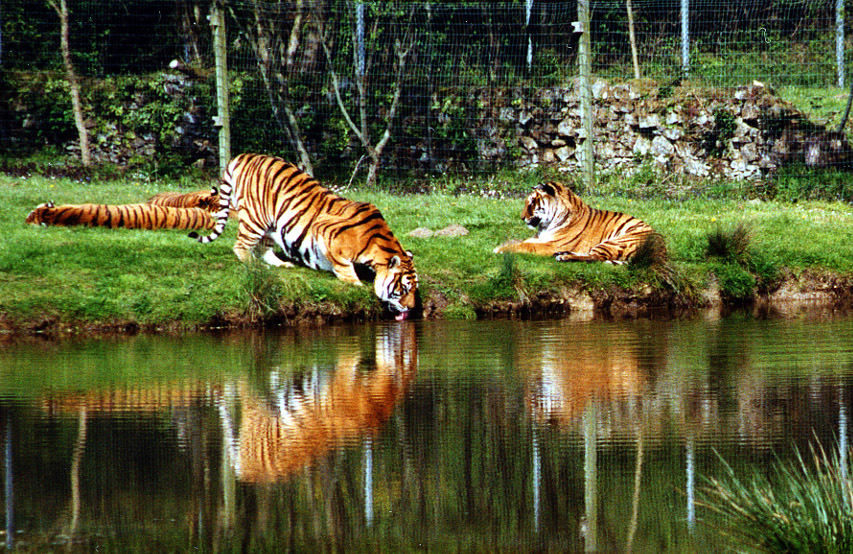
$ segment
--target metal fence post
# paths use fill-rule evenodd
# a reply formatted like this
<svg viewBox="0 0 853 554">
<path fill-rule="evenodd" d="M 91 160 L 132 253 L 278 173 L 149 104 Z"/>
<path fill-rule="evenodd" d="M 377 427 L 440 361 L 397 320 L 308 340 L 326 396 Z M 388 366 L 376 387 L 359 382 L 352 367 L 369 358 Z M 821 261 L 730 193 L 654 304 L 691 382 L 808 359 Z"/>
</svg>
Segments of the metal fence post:
<svg viewBox="0 0 853 554">
<path fill-rule="evenodd" d="M 218 150 L 220 171 L 224 172 L 231 158 L 230 135 L 230 120 L 227 63 L 227 48 L 224 12 L 218 0 L 214 0 L 211 9 L 210 23 L 213 36 L 213 46 L 215 57 L 217 107 L 217 114 L 214 118 L 214 125 L 218 130 L 219 146 Z"/>
<path fill-rule="evenodd" d="M 837 79 L 838 88 L 844 86 L 845 71 L 844 50 L 844 0 L 836 0 L 835 11 L 836 33 L 835 31 L 836 47 Z"/>
<path fill-rule="evenodd" d="M 589 31 L 590 21 L 590 0 L 578 0 L 578 26 L 580 31 L 578 56 L 581 109 L 583 143 L 580 150 L 582 157 L 581 163 L 584 183 L 587 190 L 592 190 L 594 186 L 594 115 L 591 82 L 591 36 Z"/>
<path fill-rule="evenodd" d="M 689 76 L 690 66 L 690 56 L 689 47 L 690 43 L 689 28 L 689 0 L 681 0 L 680 5 L 681 31 L 682 69 L 682 75 L 685 79 Z"/>
</svg>

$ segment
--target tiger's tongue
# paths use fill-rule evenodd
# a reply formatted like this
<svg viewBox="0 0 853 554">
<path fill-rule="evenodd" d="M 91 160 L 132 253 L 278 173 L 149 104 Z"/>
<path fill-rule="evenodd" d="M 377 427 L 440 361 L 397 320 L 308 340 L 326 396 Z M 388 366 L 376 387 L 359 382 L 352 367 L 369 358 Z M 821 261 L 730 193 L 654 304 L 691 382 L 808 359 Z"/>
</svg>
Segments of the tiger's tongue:
<svg viewBox="0 0 853 554">
<path fill-rule="evenodd" d="M 395 318 L 396 321 L 402 321 L 406 319 L 408 315 L 408 312 L 401 312 L 396 315 Z"/>
</svg>

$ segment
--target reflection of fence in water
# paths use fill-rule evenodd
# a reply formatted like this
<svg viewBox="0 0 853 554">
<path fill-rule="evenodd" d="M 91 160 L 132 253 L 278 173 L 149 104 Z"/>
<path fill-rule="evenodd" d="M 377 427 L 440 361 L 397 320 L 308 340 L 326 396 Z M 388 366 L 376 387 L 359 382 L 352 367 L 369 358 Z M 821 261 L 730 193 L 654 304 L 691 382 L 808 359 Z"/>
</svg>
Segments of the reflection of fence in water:
<svg viewBox="0 0 853 554">
<path fill-rule="evenodd" d="M 245 382 L 232 383 L 226 386 L 218 404 L 227 454 L 238 478 L 248 482 L 272 482 L 282 480 L 308 467 L 315 461 L 335 448 L 375 434 L 390 416 L 416 374 L 418 361 L 415 327 L 409 324 L 384 326 L 376 335 L 375 360 L 366 360 L 357 344 L 339 354 L 334 368 L 329 372 L 316 367 L 309 375 L 280 381 L 277 372 L 270 373 L 270 391 L 255 391 Z M 239 425 L 235 425 L 233 414 L 239 404 L 241 414 Z"/>
</svg>

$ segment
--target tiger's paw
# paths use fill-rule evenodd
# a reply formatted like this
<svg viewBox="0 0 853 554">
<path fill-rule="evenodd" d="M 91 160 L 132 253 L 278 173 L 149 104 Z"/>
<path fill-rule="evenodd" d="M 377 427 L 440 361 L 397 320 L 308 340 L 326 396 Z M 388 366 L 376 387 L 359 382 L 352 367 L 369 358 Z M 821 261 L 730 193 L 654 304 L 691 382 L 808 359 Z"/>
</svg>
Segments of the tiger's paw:
<svg viewBox="0 0 853 554">
<path fill-rule="evenodd" d="M 583 261 L 588 261 L 592 260 L 589 254 L 585 254 L 576 252 L 559 252 L 554 254 L 555 259 L 560 262 Z"/>
</svg>

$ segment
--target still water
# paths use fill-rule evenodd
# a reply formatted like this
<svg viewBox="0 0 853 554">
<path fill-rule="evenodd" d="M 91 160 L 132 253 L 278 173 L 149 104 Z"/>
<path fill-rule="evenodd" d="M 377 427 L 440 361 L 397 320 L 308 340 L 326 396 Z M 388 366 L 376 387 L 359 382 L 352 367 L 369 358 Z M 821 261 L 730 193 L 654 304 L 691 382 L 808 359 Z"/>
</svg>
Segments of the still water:
<svg viewBox="0 0 853 554">
<path fill-rule="evenodd" d="M 248 334 L 145 336 L 110 340 L 28 341 L 0 346 L 0 427 L 3 541 L 9 546 L 32 549 L 220 551 L 225 550 L 565 550 L 705 551 L 718 541 L 698 499 L 707 478 L 720 475 L 723 458 L 742 471 L 761 470 L 818 440 L 829 448 L 846 445 L 853 370 L 853 318 L 759 320 L 738 316 L 716 320 L 588 322 L 554 321 L 402 322 Z"/>
</svg>

